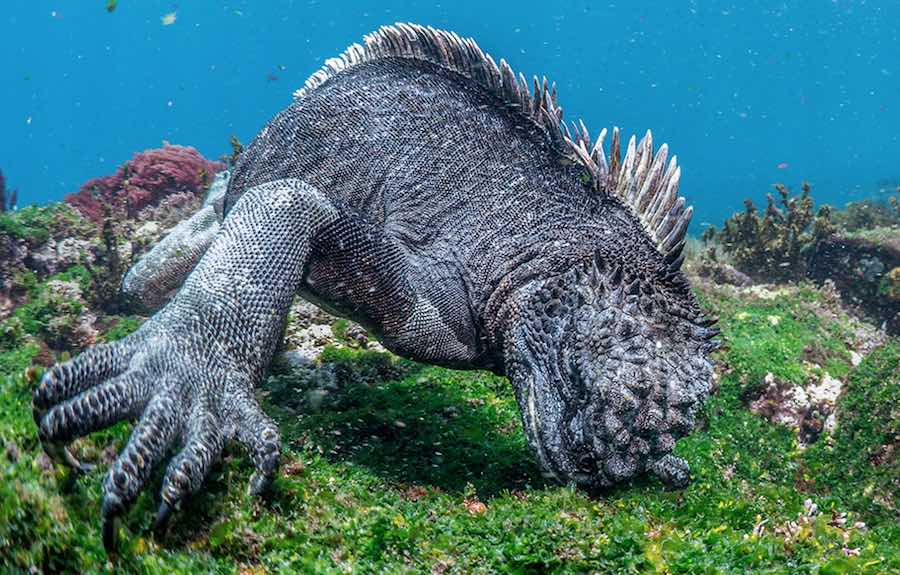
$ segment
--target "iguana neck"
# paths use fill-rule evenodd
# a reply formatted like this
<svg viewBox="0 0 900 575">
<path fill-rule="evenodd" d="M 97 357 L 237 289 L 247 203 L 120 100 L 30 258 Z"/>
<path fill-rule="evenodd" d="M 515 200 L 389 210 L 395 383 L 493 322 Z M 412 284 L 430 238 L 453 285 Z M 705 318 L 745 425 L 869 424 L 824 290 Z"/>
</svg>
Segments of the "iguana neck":
<svg viewBox="0 0 900 575">
<path fill-rule="evenodd" d="M 649 242 L 640 242 L 639 224 L 618 202 L 604 201 L 603 206 L 589 217 L 573 216 L 570 222 L 581 222 L 578 226 L 557 224 L 555 228 L 541 232 L 531 231 L 523 240 L 521 250 L 506 259 L 492 276 L 481 305 L 475 308 L 479 311 L 481 335 L 485 345 L 501 364 L 505 336 L 519 319 L 521 311 L 518 296 L 530 286 L 564 274 L 577 266 L 586 266 L 598 252 L 620 261 L 624 266 L 647 267 L 646 262 L 660 257 Z"/>
</svg>

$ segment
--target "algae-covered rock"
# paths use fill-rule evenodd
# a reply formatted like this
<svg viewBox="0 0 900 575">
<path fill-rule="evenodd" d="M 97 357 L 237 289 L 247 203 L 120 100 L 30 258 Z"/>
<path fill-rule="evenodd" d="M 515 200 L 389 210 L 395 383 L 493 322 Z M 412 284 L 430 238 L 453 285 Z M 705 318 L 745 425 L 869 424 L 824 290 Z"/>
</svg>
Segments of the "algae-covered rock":
<svg viewBox="0 0 900 575">
<path fill-rule="evenodd" d="M 818 445 L 808 453 L 806 474 L 811 487 L 828 492 L 836 499 L 841 499 L 871 516 L 900 522 L 900 340 L 894 338 L 875 350 L 849 375 L 845 391 L 839 400 L 836 429 L 829 442 Z"/>
<path fill-rule="evenodd" d="M 835 234 L 818 242 L 810 257 L 809 272 L 812 279 L 821 283 L 830 279 L 841 293 L 844 300 L 880 322 L 884 322 L 887 332 L 896 334 L 900 332 L 900 298 L 894 294 L 900 294 L 900 273 L 893 270 L 900 268 L 900 228 L 870 230 L 867 234 Z"/>
<path fill-rule="evenodd" d="M 230 449 L 203 488 L 189 499 L 165 536 L 154 536 L 150 528 L 159 503 L 153 491 L 143 494 L 123 525 L 124 544 L 117 562 L 107 562 L 100 531 L 100 487 L 110 461 L 130 435 L 129 422 L 73 442 L 74 453 L 97 468 L 78 478 L 54 466 L 41 450 L 31 412 L 31 394 L 44 366 L 77 351 L 87 340 L 116 340 L 134 331 L 143 318 L 111 316 L 94 296 L 97 275 L 58 254 L 71 238 L 90 242 L 97 267 L 128 242 L 152 245 L 183 206 L 178 198 L 143 209 L 147 220 L 118 222 L 103 246 L 95 225 L 87 237 L 58 221 L 36 236 L 36 224 L 57 208 L 0 221 L 24 227 L 0 237 L 0 248 L 14 264 L 7 316 L 0 325 L 0 572 L 58 573 L 112 571 L 152 573 L 237 572 L 559 572 L 754 573 L 900 573 L 897 503 L 900 343 L 849 311 L 832 282 L 748 284 L 740 270 L 725 260 L 692 280 L 707 311 L 720 317 L 723 349 L 716 354 L 716 392 L 700 414 L 697 432 L 679 442 L 675 451 L 690 462 L 695 476 L 687 488 L 670 492 L 648 479 L 594 495 L 544 480 L 523 435 L 515 396 L 506 379 L 486 372 L 462 372 L 400 360 L 369 339 L 360 328 L 298 299 L 290 313 L 282 356 L 258 391 L 267 412 L 280 424 L 286 461 L 267 501 L 256 502 L 235 486 L 246 484 L 254 466 L 244 451 Z M 883 296 L 890 299 L 896 274 L 886 265 L 880 281 Z"/>
<path fill-rule="evenodd" d="M 841 294 L 844 301 L 885 326 L 889 333 L 900 333 L 900 298 L 891 294 L 900 293 L 900 287 L 896 286 L 892 270 L 900 265 L 900 200 L 893 195 L 882 201 L 868 200 L 850 203 L 840 211 L 826 205 L 815 211 L 810 185 L 803 183 L 801 196 L 792 196 L 786 186 L 777 183 L 778 201 L 769 193 L 767 209 L 761 215 L 750 199 L 745 200 L 745 211 L 726 219 L 721 231 L 711 226 L 704 232 L 705 250 L 696 272 L 715 281 L 743 285 L 743 280 L 734 273 L 745 274 L 757 282 L 799 281 L 810 278 L 820 284 L 830 280 Z"/>
<path fill-rule="evenodd" d="M 900 267 L 895 267 L 883 276 L 879 285 L 879 293 L 884 296 L 889 300 L 894 301 L 900 301 Z"/>
</svg>

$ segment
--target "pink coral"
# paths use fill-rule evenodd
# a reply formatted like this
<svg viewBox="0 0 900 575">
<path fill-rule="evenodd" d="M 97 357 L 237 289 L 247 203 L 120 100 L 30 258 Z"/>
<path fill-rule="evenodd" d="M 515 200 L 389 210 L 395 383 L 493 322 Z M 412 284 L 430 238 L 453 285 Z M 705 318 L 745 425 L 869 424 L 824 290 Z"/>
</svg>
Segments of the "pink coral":
<svg viewBox="0 0 900 575">
<path fill-rule="evenodd" d="M 158 205 L 160 201 L 171 194 L 188 192 L 198 196 L 202 195 L 217 172 L 225 168 L 224 164 L 207 160 L 193 147 L 166 144 L 162 148 L 150 150 L 135 154 L 131 161 L 124 163 L 113 175 L 93 179 L 84 184 L 77 193 L 66 196 L 65 201 L 77 209 L 82 215 L 98 223 L 102 220 L 103 204 L 123 207 L 128 217 L 134 217 L 145 207 Z"/>
</svg>

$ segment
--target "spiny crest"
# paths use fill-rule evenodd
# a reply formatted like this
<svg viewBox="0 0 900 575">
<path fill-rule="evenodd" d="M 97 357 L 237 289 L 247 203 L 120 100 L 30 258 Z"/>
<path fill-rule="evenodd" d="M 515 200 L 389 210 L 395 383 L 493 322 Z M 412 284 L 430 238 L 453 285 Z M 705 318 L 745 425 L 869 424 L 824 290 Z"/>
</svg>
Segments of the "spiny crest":
<svg viewBox="0 0 900 575">
<path fill-rule="evenodd" d="M 673 298 L 657 288 L 657 283 L 628 272 L 622 263 L 607 263 L 599 253 L 595 253 L 587 269 L 575 271 L 579 277 L 586 279 L 591 288 L 590 293 L 580 292 L 585 301 L 595 304 L 600 297 L 605 309 L 619 309 L 628 317 L 662 318 L 668 316 L 668 322 L 678 324 L 684 329 L 684 333 L 706 353 L 716 350 L 720 344 L 714 338 L 720 334 L 720 330 L 714 327 L 718 319 L 705 316 L 698 310 L 679 298 Z M 676 285 L 684 281 L 683 277 L 671 268 L 666 272 L 669 281 Z"/>
<path fill-rule="evenodd" d="M 474 81 L 539 126 L 554 146 L 589 172 L 593 190 L 616 197 L 630 208 L 670 265 L 677 261 L 692 214 L 692 207 L 686 207 L 684 198 L 677 196 L 680 172 L 674 155 L 666 166 L 668 147 L 664 144 L 654 153 L 650 131 L 638 144 L 634 136 L 629 140 L 624 158 L 620 158 L 620 134 L 618 128 L 613 128 L 608 160 L 604 150 L 604 141 L 608 131 L 604 128 L 593 145 L 588 131 L 581 121 L 571 131 L 562 120 L 563 112 L 557 101 L 556 86 L 534 76 L 532 89 L 522 74 L 516 75 L 506 61 L 501 58 L 499 65 L 470 38 L 462 38 L 455 33 L 409 23 L 398 23 L 380 29 L 364 37 L 364 45 L 353 44 L 339 57 L 330 59 L 293 94 L 298 100 L 337 74 L 362 63 L 385 58 L 406 58 L 426 61 L 458 73 Z"/>
</svg>

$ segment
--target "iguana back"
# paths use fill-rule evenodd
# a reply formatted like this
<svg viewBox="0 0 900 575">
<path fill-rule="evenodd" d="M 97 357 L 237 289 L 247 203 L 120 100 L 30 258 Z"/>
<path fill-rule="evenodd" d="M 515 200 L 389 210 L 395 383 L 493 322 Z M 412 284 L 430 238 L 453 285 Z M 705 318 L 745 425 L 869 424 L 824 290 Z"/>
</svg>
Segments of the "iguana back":
<svg viewBox="0 0 900 575">
<path fill-rule="evenodd" d="M 512 263 L 559 241 L 572 245 L 558 247 L 552 257 L 569 262 L 599 249 L 611 255 L 626 253 L 639 266 L 642 259 L 658 259 L 652 233 L 646 233 L 638 210 L 629 209 L 624 195 L 651 183 L 643 201 L 646 212 L 651 199 L 666 199 L 661 215 L 676 205 L 677 171 L 672 161 L 664 182 L 665 147 L 656 158 L 660 168 L 649 174 L 652 146 L 648 137 L 639 148 L 632 138 L 631 153 L 623 163 L 618 160 L 618 131 L 614 132 L 613 165 L 608 167 L 600 145 L 591 159 L 587 134 L 577 127 L 575 141 L 559 127 L 562 113 L 556 102 L 555 88 L 536 82 L 532 91 L 521 76 L 516 81 L 505 61 L 498 67 L 471 42 L 449 33 L 408 24 L 384 28 L 366 38 L 366 47 L 355 45 L 312 77 L 291 106 L 277 115 L 261 132 L 238 162 L 226 199 L 226 212 L 247 188 L 289 176 L 303 179 L 359 213 L 366 221 L 382 226 L 411 256 L 459 266 L 477 309 Z M 681 202 L 669 222 L 686 224 L 690 215 Z"/>
</svg>

